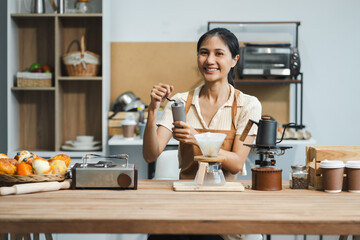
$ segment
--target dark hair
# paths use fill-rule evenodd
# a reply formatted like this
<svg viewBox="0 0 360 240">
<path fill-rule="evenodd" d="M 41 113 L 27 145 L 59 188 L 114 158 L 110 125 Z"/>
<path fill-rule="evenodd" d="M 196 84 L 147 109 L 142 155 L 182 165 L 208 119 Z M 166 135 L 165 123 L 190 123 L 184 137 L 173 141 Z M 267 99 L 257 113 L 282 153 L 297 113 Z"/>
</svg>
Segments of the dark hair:
<svg viewBox="0 0 360 240">
<path fill-rule="evenodd" d="M 232 32 L 227 29 L 223 28 L 215 28 L 211 30 L 202 35 L 198 41 L 197 46 L 197 53 L 199 53 L 199 51 L 200 47 L 204 40 L 205 40 L 210 37 L 217 36 L 222 39 L 229 48 L 232 55 L 232 58 L 235 58 L 240 52 L 239 42 L 237 38 Z M 231 69 L 228 74 L 228 80 L 229 84 L 234 85 L 235 72 L 233 67 Z"/>
</svg>

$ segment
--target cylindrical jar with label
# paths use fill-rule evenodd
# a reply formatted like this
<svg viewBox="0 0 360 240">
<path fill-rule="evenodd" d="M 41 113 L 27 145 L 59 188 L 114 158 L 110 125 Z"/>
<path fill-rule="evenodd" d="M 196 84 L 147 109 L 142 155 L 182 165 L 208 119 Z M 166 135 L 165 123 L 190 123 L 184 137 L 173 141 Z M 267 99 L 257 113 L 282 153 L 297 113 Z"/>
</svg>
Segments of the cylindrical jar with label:
<svg viewBox="0 0 360 240">
<path fill-rule="evenodd" d="M 290 179 L 290 188 L 295 189 L 307 189 L 308 187 L 308 173 L 306 170 L 306 166 L 302 165 L 294 165 L 296 166 L 291 166 Z"/>
</svg>

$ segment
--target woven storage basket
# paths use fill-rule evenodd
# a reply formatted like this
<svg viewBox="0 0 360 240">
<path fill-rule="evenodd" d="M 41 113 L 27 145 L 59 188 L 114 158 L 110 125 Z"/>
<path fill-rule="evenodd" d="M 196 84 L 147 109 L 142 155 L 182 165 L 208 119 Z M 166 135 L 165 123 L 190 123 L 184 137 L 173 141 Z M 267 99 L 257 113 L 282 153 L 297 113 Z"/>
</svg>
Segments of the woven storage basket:
<svg viewBox="0 0 360 240">
<path fill-rule="evenodd" d="M 61 181 L 65 180 L 66 176 L 66 174 L 56 174 L 36 175 L 28 175 L 24 176 L 20 175 L 16 175 L 0 174 L 0 186 L 11 186 L 15 184 L 28 183 L 42 182 Z"/>
<path fill-rule="evenodd" d="M 85 77 L 93 76 L 97 76 L 99 71 L 100 59 L 100 55 L 90 52 L 85 50 L 85 36 L 82 34 L 80 46 L 80 51 L 70 52 L 68 51 L 73 43 L 77 43 L 79 46 L 79 42 L 76 40 L 72 41 L 68 49 L 67 53 L 63 55 L 63 60 L 67 70 L 68 76 L 87 76 Z"/>
<path fill-rule="evenodd" d="M 50 73 L 39 73 L 23 72 L 19 72 L 16 74 L 17 80 L 17 86 L 20 87 L 51 87 L 52 85 L 52 74 Z"/>
</svg>

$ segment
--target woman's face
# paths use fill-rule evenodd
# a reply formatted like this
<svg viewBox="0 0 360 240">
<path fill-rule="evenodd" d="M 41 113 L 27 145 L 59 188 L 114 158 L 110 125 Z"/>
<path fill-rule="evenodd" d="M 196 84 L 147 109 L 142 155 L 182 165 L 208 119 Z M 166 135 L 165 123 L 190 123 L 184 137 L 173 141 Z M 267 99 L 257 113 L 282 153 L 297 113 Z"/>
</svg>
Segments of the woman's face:
<svg viewBox="0 0 360 240">
<path fill-rule="evenodd" d="M 229 48 L 222 39 L 217 36 L 213 36 L 208 38 L 204 40 L 199 49 L 198 56 L 198 67 L 200 71 L 204 77 L 206 81 L 214 82 L 215 81 L 228 81 L 228 74 L 231 68 L 235 66 L 237 61 L 239 57 L 238 55 L 233 59 Z"/>
</svg>

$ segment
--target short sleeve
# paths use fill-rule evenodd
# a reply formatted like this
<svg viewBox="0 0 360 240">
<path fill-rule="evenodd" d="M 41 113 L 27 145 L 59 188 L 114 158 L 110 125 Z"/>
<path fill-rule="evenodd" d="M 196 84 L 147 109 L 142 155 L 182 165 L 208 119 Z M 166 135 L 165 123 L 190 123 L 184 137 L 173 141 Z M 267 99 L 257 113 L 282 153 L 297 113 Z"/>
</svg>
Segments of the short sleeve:
<svg viewBox="0 0 360 240">
<path fill-rule="evenodd" d="M 166 105 L 164 109 L 161 114 L 157 114 L 159 115 L 157 116 L 162 115 L 157 119 L 156 124 L 159 126 L 163 126 L 170 130 L 172 133 L 173 123 L 173 119 L 171 107 L 172 102 L 169 101 Z M 184 102 L 180 96 L 180 94 L 176 94 L 171 98 L 174 99 L 174 100 Z"/>
<path fill-rule="evenodd" d="M 247 124 L 250 118 L 251 119 L 255 121 L 259 121 L 261 119 L 261 115 L 262 109 L 260 101 L 255 97 L 251 96 L 248 96 L 248 98 L 245 104 L 239 109 L 238 107 L 238 112 L 239 110 L 241 111 L 237 125 L 237 129 L 236 133 L 237 135 L 241 135 Z M 256 135 L 257 133 L 257 127 L 254 123 L 248 134 L 249 135 Z"/>
</svg>

